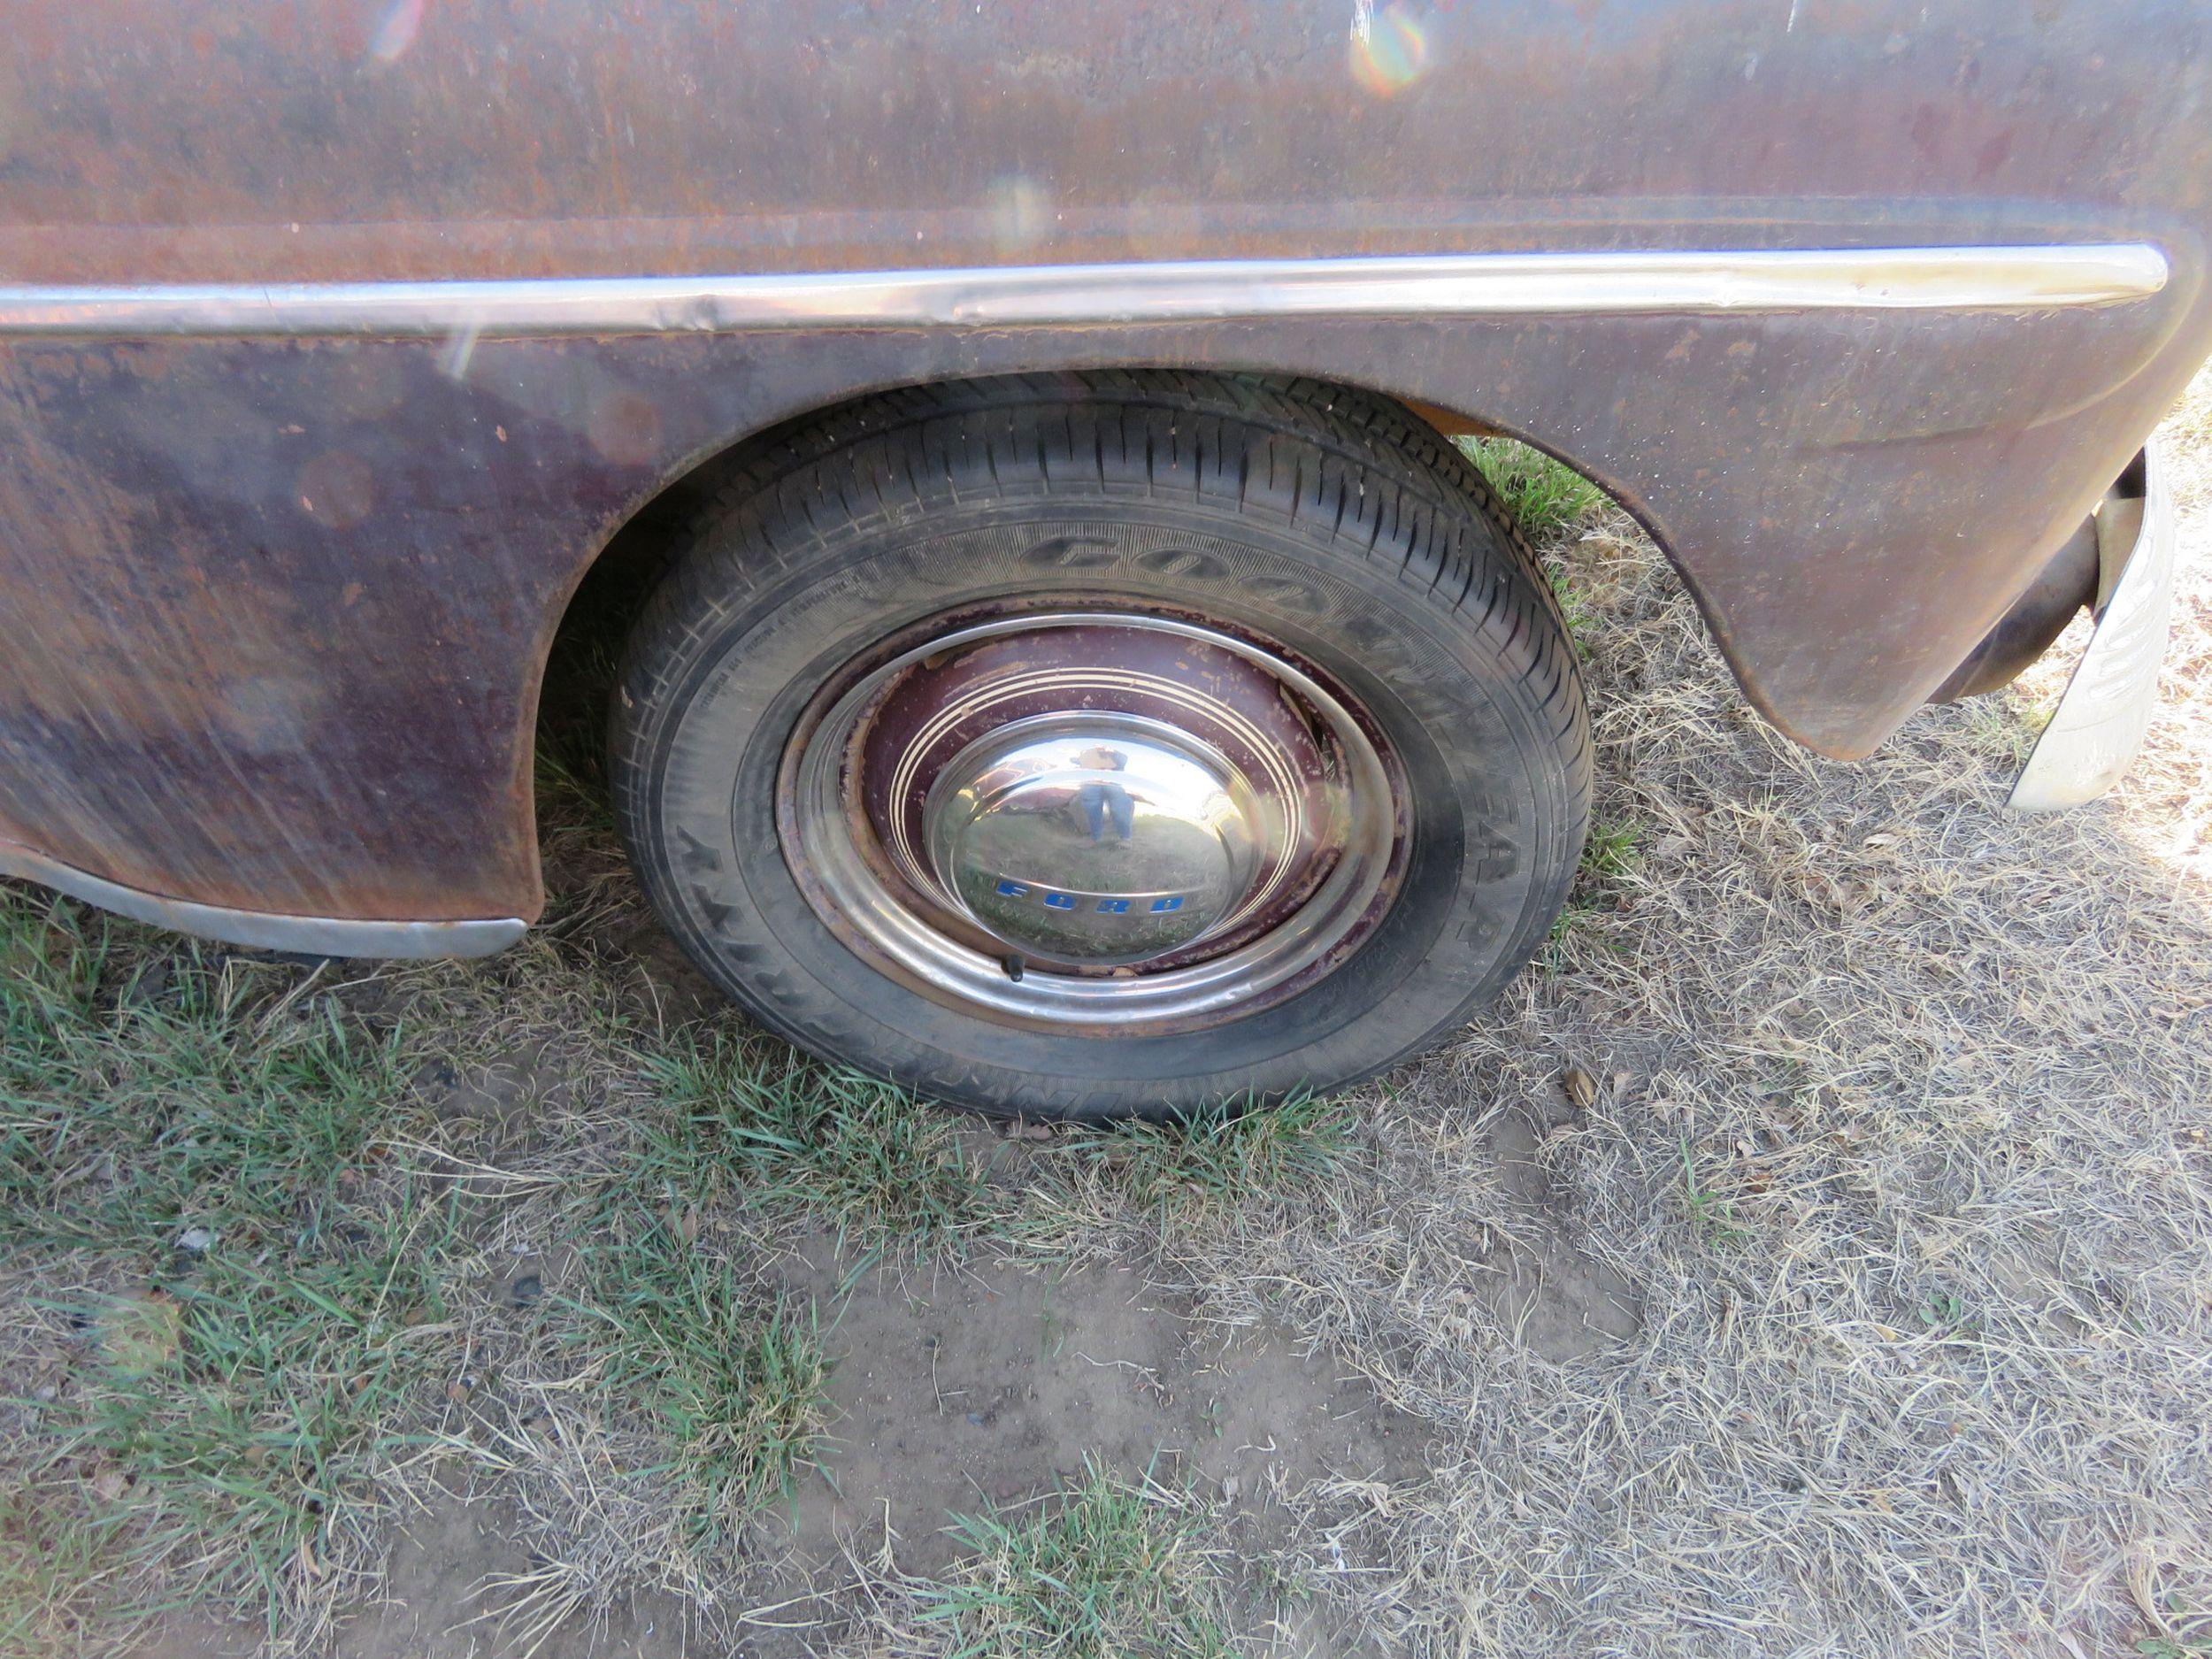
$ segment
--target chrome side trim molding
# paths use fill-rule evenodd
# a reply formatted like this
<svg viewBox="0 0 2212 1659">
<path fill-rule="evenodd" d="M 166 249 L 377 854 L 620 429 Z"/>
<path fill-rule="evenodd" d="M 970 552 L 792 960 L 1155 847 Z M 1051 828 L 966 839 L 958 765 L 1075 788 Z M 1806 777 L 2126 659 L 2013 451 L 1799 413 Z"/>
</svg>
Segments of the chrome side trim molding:
<svg viewBox="0 0 2212 1659">
<path fill-rule="evenodd" d="M 1810 310 L 2027 310 L 2115 303 L 2156 295 L 2170 279 L 2165 254 L 2146 243 L 1840 250 L 1527 253 L 1019 266 L 867 273 L 288 284 L 234 283 L 140 287 L 0 286 L 0 334 L 85 336 L 238 335 L 502 335 L 742 331 L 773 328 L 996 326 L 1196 321 L 1298 316 L 1443 316 L 1798 311 Z"/>
<path fill-rule="evenodd" d="M 460 957 L 491 955 L 517 942 L 526 930 L 526 922 L 514 918 L 446 921 L 373 921 L 250 911 L 167 898 L 112 882 L 60 863 L 14 842 L 0 840 L 0 875 L 20 878 L 127 918 L 166 929 L 252 948 L 326 956 L 403 958 Z"/>
<path fill-rule="evenodd" d="M 2106 568 L 2118 571 L 2084 655 L 2010 793 L 2008 806 L 2027 813 L 2056 810 L 2087 803 L 2118 783 L 2139 752 L 2157 703 L 2157 683 L 2167 647 L 2178 545 L 2170 484 L 2156 443 L 2145 449 L 2144 495 L 2139 500 L 2108 498 L 2097 515 L 2098 532 L 2107 549 Z M 2124 538 L 2119 557 L 2111 557 L 2114 539 Z"/>
</svg>

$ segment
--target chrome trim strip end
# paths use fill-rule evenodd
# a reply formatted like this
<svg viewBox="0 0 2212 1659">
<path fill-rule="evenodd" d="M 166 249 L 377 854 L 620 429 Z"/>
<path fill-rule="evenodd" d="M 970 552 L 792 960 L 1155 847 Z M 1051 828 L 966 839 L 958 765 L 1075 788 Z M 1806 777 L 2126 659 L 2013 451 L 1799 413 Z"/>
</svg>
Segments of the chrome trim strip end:
<svg viewBox="0 0 2212 1659">
<path fill-rule="evenodd" d="M 2140 502 L 2110 499 L 2097 517 L 2101 536 L 2114 524 L 2134 526 L 2133 538 L 2090 640 L 2061 700 L 2009 794 L 2008 805 L 2017 811 L 2042 812 L 2079 806 L 2101 796 L 2120 780 L 2139 754 L 2157 703 L 2157 683 L 2168 641 L 2177 545 L 2170 482 L 2155 443 L 2145 452 L 2145 491 Z"/>
<path fill-rule="evenodd" d="M 528 924 L 514 918 L 444 921 L 379 921 L 320 918 L 251 911 L 172 899 L 118 884 L 60 863 L 13 842 L 0 840 L 0 874 L 30 881 L 106 910 L 155 926 L 250 948 L 323 956 L 388 958 L 470 957 L 491 955 L 518 942 Z"/>
<path fill-rule="evenodd" d="M 1479 316 L 1886 310 L 2008 311 L 2109 304 L 2155 296 L 2170 278 L 2166 255 L 2147 243 L 1839 250 L 1524 253 L 1021 266 L 841 273 L 144 286 L 0 286 L 0 335 L 119 336 L 516 335 L 745 331 L 783 328 L 975 327 L 1210 321 L 1292 316 Z"/>
</svg>

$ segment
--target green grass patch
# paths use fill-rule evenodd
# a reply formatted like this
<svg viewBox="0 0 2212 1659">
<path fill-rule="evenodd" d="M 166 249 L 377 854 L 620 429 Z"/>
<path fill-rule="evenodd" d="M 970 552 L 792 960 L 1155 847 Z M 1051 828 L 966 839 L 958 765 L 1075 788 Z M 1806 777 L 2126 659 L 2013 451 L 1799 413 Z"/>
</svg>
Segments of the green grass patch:
<svg viewBox="0 0 2212 1659">
<path fill-rule="evenodd" d="M 989 1159 L 971 1153 L 959 1116 L 885 1084 L 819 1065 L 769 1040 L 686 1033 L 635 1059 L 670 1110 L 667 1120 L 647 1127 L 648 1150 L 626 1174 L 617 1199 L 666 1217 L 729 1195 L 772 1221 L 833 1229 L 841 1253 L 861 1263 L 948 1253 L 956 1257 L 987 1240 L 1053 1255 L 1064 1244 L 1068 1217 L 1095 1214 L 1102 1203 L 1150 1211 L 1165 1220 L 1288 1197 L 1324 1183 L 1342 1167 L 1353 1147 L 1356 1114 L 1334 1102 L 1302 1096 L 1269 1109 L 1232 1101 L 1164 1124 L 1137 1122 L 1071 1130 L 1030 1149 L 994 1176 Z"/>
<path fill-rule="evenodd" d="M 51 1492 L 31 1492 L 12 1483 L 0 1483 L 0 1652 L 14 1659 L 60 1659 L 90 1650 L 89 1630 L 97 1622 L 102 1584 L 113 1569 L 103 1540 L 82 1523 L 81 1516 Z"/>
<path fill-rule="evenodd" d="M 273 1633 L 337 1558 L 357 1559 L 367 1517 L 379 1505 L 380 1471 L 410 1445 L 403 1431 L 443 1354 L 442 1289 L 425 1263 L 447 1222 L 435 1208 L 403 1204 L 380 1220 L 342 1224 L 299 1253 L 244 1259 L 218 1248 L 192 1271 L 167 1283 L 91 1300 L 73 1310 L 85 1351 L 60 1397 L 40 1411 L 45 1479 L 78 1479 L 86 1505 L 81 1525 L 130 1566 L 136 1595 L 211 1601 L 260 1611 Z"/>
<path fill-rule="evenodd" d="M 536 808 L 543 821 L 570 833 L 580 832 L 601 837 L 613 836 L 617 828 L 611 799 L 596 764 L 581 746 L 562 746 L 542 737 L 534 753 L 534 786 Z"/>
<path fill-rule="evenodd" d="M 1921 1322 L 1931 1333 L 1939 1335 L 1975 1335 L 1980 1332 L 1980 1320 L 1970 1305 L 1955 1293 L 1939 1290 L 1924 1298 L 1918 1311 Z"/>
<path fill-rule="evenodd" d="M 219 957 L 196 947 L 161 957 L 123 950 L 116 924 L 82 920 L 73 907 L 6 893 L 0 908 L 0 1243 L 128 1251 L 151 1263 L 187 1231 L 203 1232 L 239 1251 L 317 1233 L 349 1181 L 357 1181 L 407 1088 L 400 1042 L 343 1018 L 334 1003 L 285 995 L 297 971 Z"/>
<path fill-rule="evenodd" d="M 2015 686 L 1963 699 L 1954 706 L 1964 725 L 1970 744 L 2008 771 L 2024 764 L 2055 711 L 2055 703 L 2039 703 L 2025 698 Z"/>
<path fill-rule="evenodd" d="M 1571 939 L 1589 933 L 1594 919 L 1612 906 L 1605 884 L 1623 879 L 1635 869 L 1639 858 L 1641 830 L 1632 823 L 1594 820 L 1588 832 L 1580 857 L 1577 877 L 1567 900 L 1551 925 L 1538 959 L 1546 972 L 1558 973 L 1567 966 L 1567 949 Z"/>
<path fill-rule="evenodd" d="M 1493 488 L 1528 542 L 1539 547 L 1556 541 L 1564 532 L 1596 512 L 1607 499 L 1598 487 L 1567 465 L 1524 443 L 1506 438 L 1465 438 L 1459 441 L 1463 451 Z M 1598 621 L 1586 599 L 1571 580 L 1566 561 L 1555 550 L 1541 557 L 1541 567 L 1557 601 L 1568 636 L 1580 661 L 1592 661 Z"/>
<path fill-rule="evenodd" d="M 2139 1639 L 2135 1644 L 2135 1652 L 2147 1659 L 2212 1659 L 2212 1636 L 2192 1639 L 2157 1635 Z"/>
<path fill-rule="evenodd" d="M 356 1561 L 386 1460 L 399 1450 L 411 1401 L 436 1369 L 444 1307 L 434 1264 L 452 1225 L 448 1211 L 415 1193 L 382 1156 L 382 1141 L 412 1110 L 402 1041 L 353 1020 L 296 968 L 246 961 L 195 944 L 157 949 L 142 931 L 11 888 L 0 902 L 0 1244 L 53 1264 L 63 1284 L 111 1286 L 110 1293 L 58 1292 L 54 1310 L 70 1323 L 69 1366 L 50 1400 L 21 1405 L 31 1435 L 18 1453 L 68 1540 L 92 1540 L 103 1563 L 102 1616 L 127 1619 L 157 1603 L 207 1601 L 261 1613 L 272 1632 L 316 1596 L 332 1560 Z"/>
<path fill-rule="evenodd" d="M 688 1540 L 709 1546 L 735 1536 L 771 1500 L 789 1495 L 800 1471 L 813 1465 L 827 1418 L 827 1370 L 812 1309 L 784 1298 L 770 1298 L 657 1222 L 643 1222 L 634 1238 L 595 1248 L 578 1340 L 591 1349 L 611 1411 L 642 1413 L 665 1443 L 680 1519 Z"/>
<path fill-rule="evenodd" d="M 818 1064 L 770 1040 L 683 1033 L 635 1059 L 672 1112 L 669 1124 L 649 1130 L 650 1147 L 634 1175 L 662 1203 L 710 1203 L 735 1187 L 754 1207 L 774 1217 L 826 1224 L 836 1232 L 841 1249 L 868 1256 L 959 1248 L 1000 1218 L 1005 1204 L 991 1193 L 987 1172 L 965 1150 L 954 1118 L 890 1085 Z"/>
<path fill-rule="evenodd" d="M 1749 1241 L 1751 1234 L 1737 1221 L 1732 1203 L 1705 1185 L 1699 1173 L 1686 1133 L 1678 1136 L 1686 1203 L 1697 1231 L 1710 1243 L 1723 1247 L 1738 1247 Z"/>
<path fill-rule="evenodd" d="M 1596 511 L 1606 498 L 1599 488 L 1573 469 L 1528 445 L 1507 438 L 1463 438 L 1459 447 L 1496 494 L 1530 541 L 1541 541 Z"/>
<path fill-rule="evenodd" d="M 1555 554 L 1542 557 L 1540 567 L 1557 603 L 1565 632 L 1579 662 L 1587 664 L 1594 660 L 1598 618 L 1582 592 L 1572 582 L 1565 559 Z"/>
<path fill-rule="evenodd" d="M 1353 1152 L 1356 1118 L 1350 1108 L 1325 1099 L 1296 1096 L 1271 1108 L 1234 1101 L 1188 1113 L 1178 1121 L 1158 1124 L 1135 1121 L 1073 1133 L 1050 1145 L 1041 1156 L 1051 1166 L 1131 1205 L 1171 1216 L 1179 1211 L 1210 1211 L 1287 1198 L 1323 1185 L 1343 1168 Z"/>
<path fill-rule="evenodd" d="M 1640 841 L 1640 829 L 1632 822 L 1599 820 L 1593 823 L 1581 854 L 1578 872 L 1586 879 L 1610 879 L 1625 876 L 1634 868 Z"/>
<path fill-rule="evenodd" d="M 1079 1659 L 1223 1659 L 1232 1652 L 1216 1571 L 1208 1551 L 1208 1520 L 1191 1501 L 1145 1481 L 1133 1485 L 1117 1479 L 1087 1459 L 1084 1478 L 1033 1515 L 1010 1515 L 995 1509 L 956 1517 L 951 1533 L 972 1555 L 949 1580 L 925 1591 L 922 1617 L 943 1627 L 947 1652 L 959 1659 L 1025 1659 L 1045 1653 Z"/>
</svg>

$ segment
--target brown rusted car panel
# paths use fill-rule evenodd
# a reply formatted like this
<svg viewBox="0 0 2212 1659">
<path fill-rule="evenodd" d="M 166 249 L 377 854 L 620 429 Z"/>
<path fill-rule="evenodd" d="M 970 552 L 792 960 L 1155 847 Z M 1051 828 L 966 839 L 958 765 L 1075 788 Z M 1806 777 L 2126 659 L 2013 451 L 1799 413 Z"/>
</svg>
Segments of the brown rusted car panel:
<svg viewBox="0 0 2212 1659">
<path fill-rule="evenodd" d="M 501 337 L 139 337 L 0 330 L 0 844 L 134 890 L 245 911 L 419 921 L 534 916 L 539 901 L 527 764 L 544 654 L 575 586 L 617 528 L 677 477 L 775 421 L 872 389 L 960 376 L 1124 365 L 1291 372 L 1373 388 L 1530 439 L 1590 472 L 1647 522 L 1685 575 L 1749 696 L 1784 730 L 1827 754 L 1865 754 L 1957 665 L 2121 471 L 2212 344 L 2202 241 L 2212 211 L 2212 12 L 2183 0 L 1836 0 L 1183 4 L 681 4 L 428 0 L 243 8 L 174 0 L 0 4 L 0 288 L 782 273 L 1391 254 L 2149 243 L 2170 269 L 2154 295 L 2047 309 L 1370 317 Z"/>
</svg>

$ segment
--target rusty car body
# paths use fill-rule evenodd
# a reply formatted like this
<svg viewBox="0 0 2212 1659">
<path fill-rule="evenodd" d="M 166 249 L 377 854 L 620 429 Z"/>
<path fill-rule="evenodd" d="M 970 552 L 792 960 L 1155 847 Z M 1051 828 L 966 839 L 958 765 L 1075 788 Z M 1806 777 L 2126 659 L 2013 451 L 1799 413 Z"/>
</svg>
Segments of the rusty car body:
<svg viewBox="0 0 2212 1659">
<path fill-rule="evenodd" d="M 532 807 L 532 737 L 549 646 L 580 581 L 617 532 L 683 479 L 780 422 L 881 389 L 1041 372 L 1158 367 L 1307 377 L 1386 396 L 1447 430 L 1517 436 L 1594 478 L 1646 526 L 1682 575 L 1748 697 L 1783 732 L 1831 757 L 1864 756 L 1958 668 L 2112 490 L 2212 344 L 2212 12 L 2191 0 L 1233 0 L 1227 4 L 804 0 L 710 7 L 649 0 L 314 0 L 255 9 L 204 0 L 5 4 L 11 50 L 0 65 L 0 869 L 153 921 L 250 944 L 368 956 L 488 951 L 515 939 L 542 905 Z"/>
</svg>

